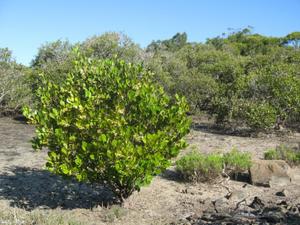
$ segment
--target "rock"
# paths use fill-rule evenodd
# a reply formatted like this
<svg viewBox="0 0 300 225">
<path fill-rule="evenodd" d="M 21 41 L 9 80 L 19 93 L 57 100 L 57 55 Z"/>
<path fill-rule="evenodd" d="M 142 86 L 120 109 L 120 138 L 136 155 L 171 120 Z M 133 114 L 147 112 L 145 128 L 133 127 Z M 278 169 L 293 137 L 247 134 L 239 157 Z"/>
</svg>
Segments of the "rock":
<svg viewBox="0 0 300 225">
<path fill-rule="evenodd" d="M 228 201 L 225 197 L 217 199 L 213 201 L 212 202 L 212 203 L 214 207 L 215 212 L 220 213 L 220 212 L 223 213 L 227 213 L 229 209 L 228 206 L 229 206 Z"/>
<path fill-rule="evenodd" d="M 260 210 L 264 208 L 265 204 L 260 198 L 256 197 L 254 197 L 254 199 L 250 205 L 248 206 L 251 208 L 258 210 Z"/>
<path fill-rule="evenodd" d="M 281 186 L 285 186 L 290 184 L 292 179 L 290 173 L 290 167 L 285 161 L 281 160 L 256 160 L 254 161 L 253 161 L 252 165 L 249 171 L 250 175 L 250 182 L 254 185 L 259 186 L 272 187 Z"/>
<path fill-rule="evenodd" d="M 185 219 L 190 222 L 193 223 L 197 222 L 195 221 L 200 217 L 195 214 L 191 214 L 193 215 L 186 216 L 186 218 Z"/>
<path fill-rule="evenodd" d="M 226 195 L 225 197 L 232 202 L 238 202 L 248 197 L 248 193 L 245 191 L 236 190 L 234 191 L 233 191 L 229 194 L 231 195 Z"/>
<path fill-rule="evenodd" d="M 288 205 L 286 201 L 284 200 L 279 200 L 281 201 L 277 201 L 276 205 L 286 207 L 287 209 L 287 205 Z"/>
<path fill-rule="evenodd" d="M 276 196 L 285 197 L 287 197 L 289 193 L 288 192 L 288 191 L 284 189 L 281 191 L 279 191 L 275 193 Z"/>
</svg>

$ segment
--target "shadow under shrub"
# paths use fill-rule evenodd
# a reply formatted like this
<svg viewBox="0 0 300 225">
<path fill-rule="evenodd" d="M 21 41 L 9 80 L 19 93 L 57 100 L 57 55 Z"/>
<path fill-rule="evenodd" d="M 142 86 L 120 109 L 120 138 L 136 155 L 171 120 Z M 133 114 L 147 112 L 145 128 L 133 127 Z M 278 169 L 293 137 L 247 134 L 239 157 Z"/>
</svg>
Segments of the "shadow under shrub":
<svg viewBox="0 0 300 225">
<path fill-rule="evenodd" d="M 77 51 L 77 58 L 74 62 L 73 67 L 63 82 L 57 85 L 41 75 L 42 84 L 37 91 L 38 104 L 36 108 L 32 109 L 25 107 L 23 112 L 28 119 L 35 124 L 37 137 L 32 140 L 34 149 L 40 149 L 44 146 L 49 148 L 47 167 L 50 171 L 60 175 L 76 177 L 79 181 L 100 183 L 108 186 L 118 196 L 121 201 L 129 196 L 133 191 L 138 190 L 144 185 L 149 184 L 153 176 L 160 173 L 170 165 L 170 159 L 176 156 L 186 144 L 183 138 L 189 131 L 190 122 L 186 115 L 188 108 L 185 99 L 178 96 L 172 99 L 165 94 L 164 90 L 152 81 L 152 73 L 146 70 L 141 66 L 126 63 L 122 60 L 96 60 L 84 57 Z"/>
</svg>

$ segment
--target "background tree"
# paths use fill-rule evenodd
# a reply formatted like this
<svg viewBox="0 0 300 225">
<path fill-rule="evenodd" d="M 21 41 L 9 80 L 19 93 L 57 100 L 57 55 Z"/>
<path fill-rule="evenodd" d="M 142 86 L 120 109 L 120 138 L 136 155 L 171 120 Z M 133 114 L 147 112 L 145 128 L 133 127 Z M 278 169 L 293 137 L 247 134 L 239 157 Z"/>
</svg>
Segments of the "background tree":
<svg viewBox="0 0 300 225">
<path fill-rule="evenodd" d="M 30 99 L 30 92 L 28 80 L 28 69 L 21 65 L 16 63 L 12 56 L 12 52 L 7 48 L 0 48 L 0 114 L 13 114 L 17 113 L 24 104 L 29 103 Z"/>
<path fill-rule="evenodd" d="M 81 51 L 88 57 L 99 59 L 108 59 L 117 58 L 125 60 L 127 62 L 134 62 L 136 63 L 141 62 L 143 54 L 142 53 L 142 49 L 136 44 L 126 35 L 122 33 L 111 32 L 107 32 L 99 36 L 94 36 L 85 40 L 84 42 L 80 44 Z"/>
<path fill-rule="evenodd" d="M 294 32 L 284 37 L 269 37 L 258 34 L 253 34 L 251 29 L 247 28 L 207 40 L 204 44 L 186 42 L 187 37 L 178 39 L 182 40 L 180 47 L 170 47 L 178 38 L 179 34 L 168 40 L 152 42 L 146 49 L 150 57 L 146 63 L 151 70 L 158 71 L 159 76 L 157 80 L 167 89 L 170 94 L 179 93 L 185 95 L 190 105 L 192 112 L 204 112 L 214 116 L 217 122 L 222 124 L 236 122 L 246 125 L 256 130 L 278 128 L 288 121 L 299 121 L 299 90 L 300 52 L 297 47 L 298 33 Z"/>
</svg>

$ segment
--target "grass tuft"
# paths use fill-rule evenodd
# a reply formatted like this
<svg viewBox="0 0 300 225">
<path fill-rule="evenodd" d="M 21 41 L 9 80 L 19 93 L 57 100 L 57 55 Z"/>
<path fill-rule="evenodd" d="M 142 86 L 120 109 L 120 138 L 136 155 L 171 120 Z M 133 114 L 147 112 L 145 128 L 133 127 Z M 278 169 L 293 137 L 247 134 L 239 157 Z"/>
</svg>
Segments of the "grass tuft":
<svg viewBox="0 0 300 225">
<path fill-rule="evenodd" d="M 201 182 L 212 181 L 221 176 L 223 170 L 231 174 L 238 172 L 241 172 L 248 169 L 251 165 L 251 156 L 249 153 L 245 153 L 241 152 L 236 149 L 234 149 L 227 154 L 214 153 L 206 155 L 195 151 L 191 152 L 184 156 L 176 162 L 176 169 L 184 180 L 191 182 Z"/>
<path fill-rule="evenodd" d="M 287 162 L 290 166 L 295 166 L 300 165 L 300 151 L 295 150 L 286 145 L 280 145 L 276 147 L 277 148 L 267 150 L 264 154 L 264 159 L 269 160 L 283 160 Z"/>
</svg>

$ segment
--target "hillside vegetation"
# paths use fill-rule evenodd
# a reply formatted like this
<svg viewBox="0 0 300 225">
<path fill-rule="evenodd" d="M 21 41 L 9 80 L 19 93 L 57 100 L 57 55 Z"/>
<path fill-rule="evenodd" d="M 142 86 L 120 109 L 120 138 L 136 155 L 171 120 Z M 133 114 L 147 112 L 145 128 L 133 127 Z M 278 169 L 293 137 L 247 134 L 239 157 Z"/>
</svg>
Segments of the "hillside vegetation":
<svg viewBox="0 0 300 225">
<path fill-rule="evenodd" d="M 237 124 L 246 126 L 254 130 L 262 130 L 277 129 L 297 124 L 300 119 L 300 56 L 299 46 L 300 33 L 296 32 L 289 34 L 284 37 L 269 37 L 253 33 L 249 28 L 209 39 L 204 43 L 192 43 L 187 41 L 187 35 L 183 33 L 178 33 L 168 40 L 153 41 L 144 50 L 124 34 L 111 32 L 89 38 L 80 43 L 72 44 L 67 41 L 58 40 L 54 42 L 47 43 L 40 47 L 37 54 L 29 67 L 22 66 L 13 59 L 11 52 L 6 48 L 2 48 L 0 52 L 0 114 L 11 114 L 19 111 L 24 104 L 36 105 L 38 100 L 35 95 L 36 91 L 41 84 L 41 74 L 58 85 L 64 80 L 71 69 L 75 57 L 73 49 L 77 47 L 85 57 L 93 59 L 119 59 L 136 64 L 142 64 L 145 68 L 154 72 L 153 80 L 161 84 L 167 93 L 172 97 L 177 93 L 186 97 L 192 114 L 205 113 L 211 115 L 218 124 Z"/>
</svg>

